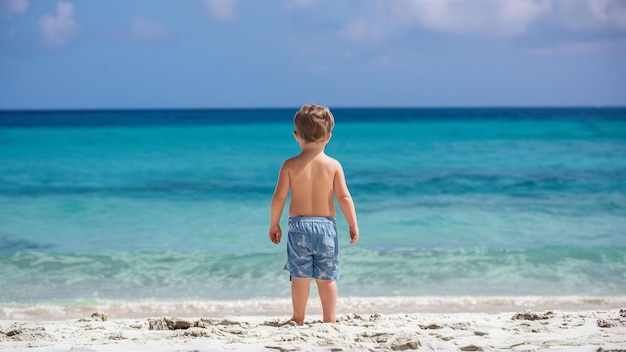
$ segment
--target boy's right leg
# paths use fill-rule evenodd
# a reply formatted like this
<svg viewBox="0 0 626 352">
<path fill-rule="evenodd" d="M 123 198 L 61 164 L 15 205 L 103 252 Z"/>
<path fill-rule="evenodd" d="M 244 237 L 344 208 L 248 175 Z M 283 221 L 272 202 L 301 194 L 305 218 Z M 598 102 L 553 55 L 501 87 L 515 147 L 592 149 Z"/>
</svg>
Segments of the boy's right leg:
<svg viewBox="0 0 626 352">
<path fill-rule="evenodd" d="M 292 320 L 298 325 L 303 325 L 308 298 L 309 296 L 311 278 L 298 278 L 292 277 L 291 287 L 292 291 L 292 297 L 293 313 Z"/>
</svg>

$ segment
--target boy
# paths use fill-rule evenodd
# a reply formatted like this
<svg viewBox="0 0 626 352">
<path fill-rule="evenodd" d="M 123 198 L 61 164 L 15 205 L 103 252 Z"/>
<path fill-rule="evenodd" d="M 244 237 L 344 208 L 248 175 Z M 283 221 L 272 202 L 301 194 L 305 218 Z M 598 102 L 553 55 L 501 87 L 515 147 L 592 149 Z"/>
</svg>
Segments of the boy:
<svg viewBox="0 0 626 352">
<path fill-rule="evenodd" d="M 328 107 L 306 104 L 294 116 L 294 136 L 301 149 L 300 154 L 284 162 L 280 170 L 276 187 L 271 204 L 271 220 L 269 234 L 270 240 L 275 244 L 280 243 L 282 234 L 279 222 L 289 191 L 291 191 L 287 252 L 288 259 L 284 269 L 290 272 L 293 312 L 292 321 L 303 326 L 311 279 L 316 279 L 323 310 L 323 322 L 336 322 L 337 280 L 339 275 L 337 235 L 335 221 L 336 213 L 334 195 L 348 223 L 352 245 L 359 239 L 359 233 L 354 204 L 346 184 L 344 173 L 340 163 L 323 152 L 331 137 L 331 132 L 334 125 L 334 118 Z"/>
</svg>

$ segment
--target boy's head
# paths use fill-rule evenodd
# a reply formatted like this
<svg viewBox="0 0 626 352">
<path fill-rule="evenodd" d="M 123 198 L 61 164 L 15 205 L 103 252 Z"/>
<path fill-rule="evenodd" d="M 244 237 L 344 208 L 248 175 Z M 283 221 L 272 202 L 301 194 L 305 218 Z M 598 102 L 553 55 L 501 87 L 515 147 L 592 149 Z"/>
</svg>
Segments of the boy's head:
<svg viewBox="0 0 626 352">
<path fill-rule="evenodd" d="M 295 114 L 294 123 L 297 135 L 306 142 L 321 142 L 325 140 L 329 137 L 334 126 L 334 118 L 328 107 L 311 104 L 306 104 Z"/>
</svg>

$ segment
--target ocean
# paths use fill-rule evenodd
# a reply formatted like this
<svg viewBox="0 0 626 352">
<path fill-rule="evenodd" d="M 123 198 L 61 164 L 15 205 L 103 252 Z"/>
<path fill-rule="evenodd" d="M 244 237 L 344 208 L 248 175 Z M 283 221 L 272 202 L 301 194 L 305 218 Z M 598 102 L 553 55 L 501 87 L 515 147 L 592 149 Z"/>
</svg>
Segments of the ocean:
<svg viewBox="0 0 626 352">
<path fill-rule="evenodd" d="M 298 109 L 277 109 L 42 111 L 0 111 L 0 307 L 26 307 L 49 304 L 72 305 L 99 302 L 172 302 L 288 299 L 291 293 L 288 273 L 282 270 L 286 257 L 286 241 L 274 246 L 268 239 L 269 206 L 281 162 L 300 151 L 293 137 L 292 117 Z M 361 239 L 351 247 L 344 217 L 338 212 L 341 276 L 338 282 L 340 297 L 394 298 L 455 297 L 588 297 L 595 299 L 626 296 L 626 108 L 366 108 L 331 108 L 337 122 L 326 153 L 342 162 L 357 211 Z M 286 233 L 287 208 L 281 224 Z"/>
</svg>

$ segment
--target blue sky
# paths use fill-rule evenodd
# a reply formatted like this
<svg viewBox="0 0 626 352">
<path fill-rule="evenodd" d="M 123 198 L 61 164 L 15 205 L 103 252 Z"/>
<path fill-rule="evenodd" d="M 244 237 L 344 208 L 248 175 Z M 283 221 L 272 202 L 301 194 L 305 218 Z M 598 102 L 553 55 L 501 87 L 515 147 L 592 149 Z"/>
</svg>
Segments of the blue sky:
<svg viewBox="0 0 626 352">
<path fill-rule="evenodd" d="M 308 103 L 353 107 L 358 106 L 450 107 L 481 106 L 626 106 L 626 0 L 387 0 L 383 1 L 243 0 L 0 0 L 0 109 L 168 108 L 295 107 Z"/>
</svg>

